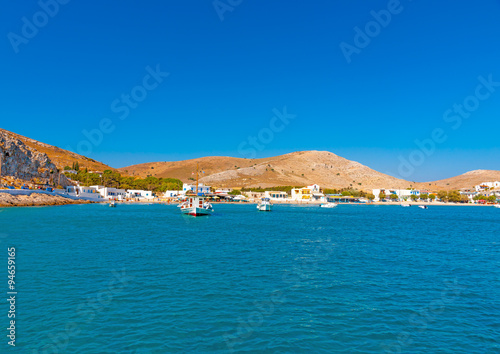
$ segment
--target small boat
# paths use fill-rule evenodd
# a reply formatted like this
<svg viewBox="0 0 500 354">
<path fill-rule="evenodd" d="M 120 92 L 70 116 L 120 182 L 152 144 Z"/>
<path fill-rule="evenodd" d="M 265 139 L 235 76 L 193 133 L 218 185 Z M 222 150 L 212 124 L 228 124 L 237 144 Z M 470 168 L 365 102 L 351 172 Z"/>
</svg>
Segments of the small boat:
<svg viewBox="0 0 500 354">
<path fill-rule="evenodd" d="M 424 205 L 419 205 L 419 208 L 424 209 L 428 209 L 428 206 Z"/>
<path fill-rule="evenodd" d="M 198 193 L 198 187 L 199 167 L 197 163 L 196 180 L 196 193 L 192 194 L 186 194 L 186 200 L 178 206 L 181 210 L 182 214 L 193 216 L 204 216 L 209 215 L 213 212 L 213 208 L 211 204 L 206 200 L 202 193 Z"/>
<path fill-rule="evenodd" d="M 270 199 L 268 198 L 262 198 L 258 205 L 257 204 L 257 209 L 260 211 L 271 211 L 272 204 L 270 203 Z"/>
<path fill-rule="evenodd" d="M 330 202 L 324 204 L 320 204 L 320 207 L 325 208 L 333 208 L 337 207 L 338 204 Z"/>
<path fill-rule="evenodd" d="M 403 207 L 410 207 L 411 205 L 407 203 L 406 203 L 399 204 Z"/>
<path fill-rule="evenodd" d="M 500 204 L 495 204 L 494 207 L 496 208 L 500 208 Z"/>
<path fill-rule="evenodd" d="M 205 197 L 201 196 L 187 196 L 187 200 L 178 206 L 183 214 L 194 216 L 201 216 L 210 215 L 213 211 L 213 207 L 209 202 L 205 201 Z"/>
<path fill-rule="evenodd" d="M 109 207 L 116 207 L 116 202 L 115 201 L 111 201 L 109 204 Z"/>
</svg>

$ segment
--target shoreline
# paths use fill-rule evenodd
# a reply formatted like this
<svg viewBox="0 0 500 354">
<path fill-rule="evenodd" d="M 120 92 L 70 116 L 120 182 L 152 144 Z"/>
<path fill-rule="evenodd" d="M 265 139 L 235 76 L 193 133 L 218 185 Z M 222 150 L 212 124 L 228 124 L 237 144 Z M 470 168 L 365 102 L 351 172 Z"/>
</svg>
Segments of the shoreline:
<svg viewBox="0 0 500 354">
<path fill-rule="evenodd" d="M 0 208 L 21 207 L 53 206 L 69 205 L 76 204 L 89 204 L 94 202 L 85 200 L 66 198 L 62 196 L 39 191 L 27 190 L 22 193 L 11 193 L 3 191 L 0 191 Z"/>
</svg>

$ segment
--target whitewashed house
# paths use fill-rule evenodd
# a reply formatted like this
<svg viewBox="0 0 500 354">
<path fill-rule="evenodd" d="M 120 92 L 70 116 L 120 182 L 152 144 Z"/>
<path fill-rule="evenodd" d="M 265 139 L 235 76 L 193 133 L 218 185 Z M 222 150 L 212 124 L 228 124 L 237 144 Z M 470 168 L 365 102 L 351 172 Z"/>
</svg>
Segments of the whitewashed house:
<svg viewBox="0 0 500 354">
<path fill-rule="evenodd" d="M 176 190 L 168 190 L 164 192 L 163 197 L 166 198 L 172 198 L 177 197 L 181 195 L 181 192 Z"/>
<path fill-rule="evenodd" d="M 270 198 L 272 200 L 284 200 L 288 198 L 288 196 L 287 192 L 281 191 L 265 191 L 264 195 L 265 195 L 266 198 Z"/>
<path fill-rule="evenodd" d="M 126 199 L 127 195 L 126 191 L 127 190 L 108 187 L 100 186 L 91 186 L 92 188 L 96 188 L 101 195 L 104 199 L 112 199 L 121 200 Z"/>
<path fill-rule="evenodd" d="M 372 193 L 375 197 L 374 201 L 380 201 L 379 196 L 381 192 L 384 192 L 386 196 L 386 199 L 390 199 L 390 195 L 395 195 L 397 196 L 397 200 L 407 200 L 411 199 L 411 196 L 414 195 L 418 197 L 419 198 L 421 193 L 420 190 L 395 189 L 374 189 L 373 188 Z"/>
<path fill-rule="evenodd" d="M 196 185 L 193 185 L 184 183 L 183 185 L 183 189 L 180 193 L 184 195 L 189 191 L 196 193 Z M 198 188 L 198 193 L 210 193 L 210 186 L 206 186 L 202 183 L 199 183 Z"/>
<path fill-rule="evenodd" d="M 477 192 L 479 192 L 491 189 L 493 188 L 494 189 L 500 188 L 500 181 L 497 181 L 493 182 L 484 182 L 474 187 Z"/>
<path fill-rule="evenodd" d="M 102 201 L 103 198 L 99 192 L 99 190 L 93 186 L 89 187 L 85 186 L 67 186 L 65 190 L 64 189 L 64 194 L 66 194 L 70 196 L 88 200 L 97 201 Z M 59 193 L 57 194 L 61 194 L 63 193 Z"/>
<path fill-rule="evenodd" d="M 152 193 L 152 191 L 138 190 L 128 190 L 126 196 L 128 197 L 126 198 L 137 199 L 151 199 L 153 198 Z"/>
</svg>

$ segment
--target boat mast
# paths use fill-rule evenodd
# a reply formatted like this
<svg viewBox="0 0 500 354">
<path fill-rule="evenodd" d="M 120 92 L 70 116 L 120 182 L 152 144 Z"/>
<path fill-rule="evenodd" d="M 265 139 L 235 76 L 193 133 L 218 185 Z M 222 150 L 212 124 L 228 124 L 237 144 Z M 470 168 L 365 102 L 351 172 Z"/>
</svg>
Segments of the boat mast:
<svg viewBox="0 0 500 354">
<path fill-rule="evenodd" d="M 199 168 L 199 163 L 197 163 L 196 179 L 196 196 L 198 196 L 198 180 L 199 176 L 198 172 Z"/>
</svg>

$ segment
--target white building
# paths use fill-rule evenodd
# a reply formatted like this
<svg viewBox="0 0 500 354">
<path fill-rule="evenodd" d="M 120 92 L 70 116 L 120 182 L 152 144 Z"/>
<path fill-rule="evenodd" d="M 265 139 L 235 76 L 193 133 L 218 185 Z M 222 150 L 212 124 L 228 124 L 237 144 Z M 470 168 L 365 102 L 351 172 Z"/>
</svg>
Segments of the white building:
<svg viewBox="0 0 500 354">
<path fill-rule="evenodd" d="M 226 193 L 226 194 L 231 192 L 234 190 L 231 188 L 220 188 L 216 190 L 215 193 Z"/>
<path fill-rule="evenodd" d="M 266 198 L 270 198 L 272 200 L 284 200 L 288 198 L 288 194 L 286 192 L 282 191 L 265 191 L 264 195 L 265 195 Z"/>
<path fill-rule="evenodd" d="M 101 186 L 91 186 L 91 188 L 96 188 L 103 198 L 108 199 L 112 199 L 121 200 L 126 198 L 127 194 L 126 190 Z"/>
<path fill-rule="evenodd" d="M 168 190 L 164 192 L 163 197 L 166 198 L 170 198 L 177 197 L 181 195 L 181 191 L 173 190 Z"/>
<path fill-rule="evenodd" d="M 496 182 L 484 182 L 474 187 L 476 191 L 480 192 L 485 190 L 494 189 L 500 188 L 500 182 L 498 181 L 494 181 Z"/>
<path fill-rule="evenodd" d="M 99 192 L 99 190 L 93 186 L 89 187 L 83 186 L 67 186 L 63 193 L 65 193 L 71 196 L 79 198 L 93 200 L 98 200 L 96 201 L 103 199 L 103 198 Z"/>
<path fill-rule="evenodd" d="M 412 194 L 419 198 L 421 193 L 420 190 L 397 189 L 374 189 L 373 188 L 372 193 L 375 197 L 374 201 L 380 201 L 379 196 L 381 192 L 384 192 L 386 196 L 386 199 L 390 199 L 391 194 L 392 195 L 396 195 L 397 196 L 397 200 L 406 200 L 411 199 Z"/>
<path fill-rule="evenodd" d="M 138 190 L 128 190 L 127 193 L 127 198 L 132 198 L 147 199 L 151 199 L 153 198 L 152 193 L 152 191 Z"/>
<path fill-rule="evenodd" d="M 183 185 L 183 189 L 180 193 L 184 195 L 189 191 L 196 193 L 196 185 L 193 185 L 184 183 Z M 203 183 L 199 183 L 198 186 L 198 193 L 210 193 L 210 186 L 205 186 Z"/>
</svg>

